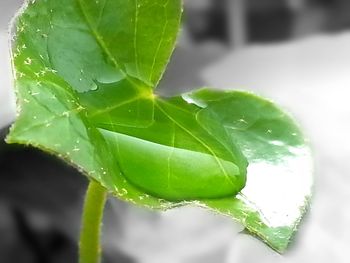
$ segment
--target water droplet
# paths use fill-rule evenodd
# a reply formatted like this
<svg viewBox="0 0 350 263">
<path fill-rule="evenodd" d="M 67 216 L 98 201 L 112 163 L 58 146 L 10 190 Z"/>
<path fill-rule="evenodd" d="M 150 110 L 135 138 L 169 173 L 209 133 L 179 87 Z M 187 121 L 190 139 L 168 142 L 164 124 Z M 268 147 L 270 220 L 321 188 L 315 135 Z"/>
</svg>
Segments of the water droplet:
<svg viewBox="0 0 350 263">
<path fill-rule="evenodd" d="M 205 102 L 201 101 L 198 99 L 193 98 L 191 94 L 190 93 L 186 93 L 182 95 L 182 99 L 184 100 L 189 104 L 193 104 L 201 108 L 206 108 L 207 106 L 207 104 Z"/>
<path fill-rule="evenodd" d="M 21 78 L 25 76 L 25 74 L 21 72 L 18 72 L 17 76 L 18 74 L 18 78 Z"/>
<path fill-rule="evenodd" d="M 274 141 L 270 141 L 270 144 L 277 146 L 284 146 L 285 144 L 285 143 L 281 141 L 273 140 Z"/>
<path fill-rule="evenodd" d="M 86 109 L 82 106 L 80 104 L 76 110 L 79 112 L 84 110 Z"/>
<path fill-rule="evenodd" d="M 40 95 L 40 93 L 38 92 L 31 92 L 30 95 L 35 96 Z"/>
<path fill-rule="evenodd" d="M 91 91 L 96 91 L 98 89 L 98 85 L 95 83 L 93 83 L 90 88 Z"/>
<path fill-rule="evenodd" d="M 67 117 L 69 117 L 69 112 L 67 111 L 65 112 L 64 113 L 63 111 L 62 116 Z"/>
<path fill-rule="evenodd" d="M 101 176 L 98 172 L 95 176 L 98 180 L 101 180 Z"/>
<path fill-rule="evenodd" d="M 16 29 L 20 32 L 24 32 L 25 28 L 24 25 L 22 25 Z"/>
<path fill-rule="evenodd" d="M 98 84 L 114 84 L 120 82 L 121 80 L 125 79 L 125 76 L 119 72 L 117 72 L 113 69 L 115 68 L 109 67 L 107 65 L 107 67 L 103 69 L 103 73 L 102 73 L 96 77 L 97 78 L 93 80 Z"/>
<path fill-rule="evenodd" d="M 239 122 L 247 124 L 247 121 L 241 118 L 241 119 L 238 120 Z"/>
<path fill-rule="evenodd" d="M 79 149 L 76 145 L 73 150 L 75 152 L 79 152 L 80 151 L 80 147 Z"/>
</svg>

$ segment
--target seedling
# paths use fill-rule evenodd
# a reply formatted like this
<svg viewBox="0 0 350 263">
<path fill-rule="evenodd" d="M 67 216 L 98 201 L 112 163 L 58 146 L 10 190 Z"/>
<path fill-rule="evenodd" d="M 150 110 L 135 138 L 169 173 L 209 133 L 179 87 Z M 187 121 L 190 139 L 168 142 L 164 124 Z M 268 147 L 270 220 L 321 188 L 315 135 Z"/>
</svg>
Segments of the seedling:
<svg viewBox="0 0 350 263">
<path fill-rule="evenodd" d="M 90 179 L 90 185 L 87 192 L 83 218 L 80 245 L 80 263 L 95 263 L 99 261 L 100 226 L 107 193 L 125 201 L 153 209 L 164 210 L 190 204 L 204 207 L 228 216 L 244 225 L 249 232 L 257 236 L 278 252 L 284 252 L 305 210 L 310 194 L 312 179 L 310 150 L 300 130 L 291 117 L 271 102 L 250 93 L 239 91 L 222 91 L 204 88 L 173 97 L 161 97 L 155 90 L 163 74 L 174 48 L 181 21 L 182 4 L 180 0 L 39 0 L 29 1 L 14 20 L 13 29 L 12 57 L 18 110 L 18 117 L 7 138 L 7 142 L 30 145 L 60 157 L 78 169 Z"/>
</svg>

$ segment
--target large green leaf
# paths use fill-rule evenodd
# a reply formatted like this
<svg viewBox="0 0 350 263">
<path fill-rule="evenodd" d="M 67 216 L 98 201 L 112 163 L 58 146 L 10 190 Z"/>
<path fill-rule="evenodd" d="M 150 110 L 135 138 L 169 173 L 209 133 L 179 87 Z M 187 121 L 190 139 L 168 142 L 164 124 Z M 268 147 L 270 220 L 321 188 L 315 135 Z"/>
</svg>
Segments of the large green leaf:
<svg viewBox="0 0 350 263">
<path fill-rule="evenodd" d="M 153 92 L 165 68 L 173 49 L 180 22 L 182 5 L 180 0 L 61 0 L 38 0 L 29 4 L 16 19 L 16 36 L 13 45 L 13 58 L 18 105 L 18 118 L 7 138 L 8 142 L 29 144 L 57 155 L 71 163 L 92 179 L 97 181 L 111 193 L 124 200 L 155 209 L 165 209 L 191 203 L 205 206 L 236 219 L 278 251 L 285 249 L 303 212 L 310 188 L 310 153 L 298 128 L 290 118 L 271 103 L 261 98 L 242 92 L 222 92 L 205 89 L 171 98 L 162 98 Z"/>
<path fill-rule="evenodd" d="M 183 95 L 186 100 L 202 107 L 206 114 L 216 114 L 248 160 L 247 185 L 236 197 L 229 197 L 225 199 L 200 201 L 202 205 L 229 216 L 241 222 L 250 232 L 259 237 L 279 252 L 285 251 L 307 207 L 310 198 L 313 181 L 313 164 L 310 149 L 299 128 L 289 116 L 271 102 L 252 94 L 236 91 L 232 92 L 216 91 L 204 89 Z"/>
</svg>

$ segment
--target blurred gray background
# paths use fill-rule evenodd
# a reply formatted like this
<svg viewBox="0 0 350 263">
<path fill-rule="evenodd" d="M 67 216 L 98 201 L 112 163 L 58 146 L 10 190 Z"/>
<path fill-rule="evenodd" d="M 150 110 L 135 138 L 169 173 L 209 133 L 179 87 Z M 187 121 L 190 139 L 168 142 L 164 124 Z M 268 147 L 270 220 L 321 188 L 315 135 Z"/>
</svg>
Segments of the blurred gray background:
<svg viewBox="0 0 350 263">
<path fill-rule="evenodd" d="M 114 199 L 108 201 L 104 226 L 104 262 L 177 263 L 247 263 L 263 262 L 276 263 L 332 262 L 345 263 L 350 259 L 350 156 L 350 35 L 350 0 L 185 0 L 186 11 L 183 28 L 178 45 L 160 88 L 163 93 L 172 94 L 202 86 L 249 90 L 268 97 L 284 107 L 300 121 L 313 146 L 315 157 L 315 190 L 311 208 L 303 222 L 293 244 L 288 252 L 282 256 L 274 252 L 259 241 L 241 232 L 243 228 L 228 219 L 197 208 L 188 207 L 161 213 L 152 212 L 131 206 Z M 22 0 L 0 0 L 0 124 L 1 132 L 0 153 L 0 263 L 27 263 L 76 262 L 76 247 L 82 202 L 86 184 L 85 178 L 61 162 L 35 150 L 5 145 L 2 140 L 8 126 L 15 118 L 15 108 L 8 51 L 8 22 L 21 4 Z"/>
</svg>

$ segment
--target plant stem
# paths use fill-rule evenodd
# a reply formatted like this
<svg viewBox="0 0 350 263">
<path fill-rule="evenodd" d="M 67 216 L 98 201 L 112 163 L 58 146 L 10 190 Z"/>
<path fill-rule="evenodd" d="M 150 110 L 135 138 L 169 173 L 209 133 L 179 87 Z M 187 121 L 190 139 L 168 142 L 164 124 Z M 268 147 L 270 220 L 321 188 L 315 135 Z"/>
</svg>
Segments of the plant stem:
<svg viewBox="0 0 350 263">
<path fill-rule="evenodd" d="M 101 251 L 100 243 L 101 241 L 101 229 L 102 225 L 103 213 L 107 195 L 105 189 L 98 183 L 92 180 L 91 180 L 87 190 L 84 206 L 82 218 L 82 223 L 80 236 L 79 249 L 79 263 L 100 263 Z"/>
</svg>

